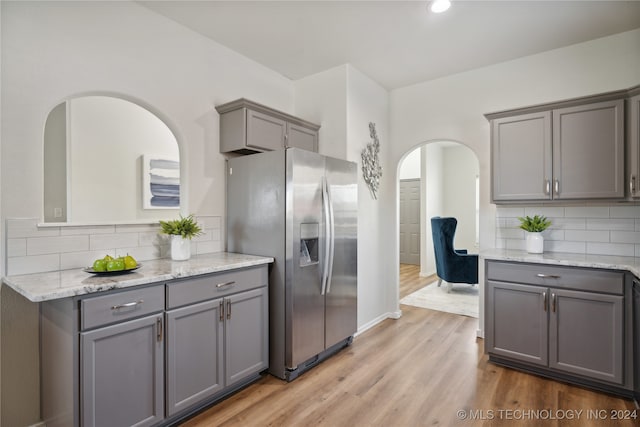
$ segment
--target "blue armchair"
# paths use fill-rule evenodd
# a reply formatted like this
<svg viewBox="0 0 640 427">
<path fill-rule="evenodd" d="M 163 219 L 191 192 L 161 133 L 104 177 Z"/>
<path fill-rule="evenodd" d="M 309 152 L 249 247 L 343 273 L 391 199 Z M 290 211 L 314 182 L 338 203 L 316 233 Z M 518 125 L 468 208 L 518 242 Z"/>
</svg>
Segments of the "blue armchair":
<svg viewBox="0 0 640 427">
<path fill-rule="evenodd" d="M 452 217 L 432 217 L 431 221 L 433 241 L 438 281 L 438 286 L 441 286 L 443 280 L 449 283 L 457 283 L 478 284 L 478 255 L 472 254 L 468 254 L 466 249 L 455 250 L 453 244 L 454 236 L 457 225 L 457 219 Z"/>
</svg>

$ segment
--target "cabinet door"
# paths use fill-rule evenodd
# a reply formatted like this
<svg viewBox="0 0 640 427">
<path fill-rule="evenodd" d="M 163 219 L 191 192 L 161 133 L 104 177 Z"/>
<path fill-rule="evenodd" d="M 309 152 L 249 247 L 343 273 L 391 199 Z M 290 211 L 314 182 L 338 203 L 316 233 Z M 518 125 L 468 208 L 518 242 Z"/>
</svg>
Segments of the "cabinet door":
<svg viewBox="0 0 640 427">
<path fill-rule="evenodd" d="M 268 295 L 267 286 L 259 289 L 240 293 L 229 297 L 225 299 L 226 314 L 225 339 L 226 364 L 225 385 L 229 386 L 251 375 L 268 368 Z"/>
<path fill-rule="evenodd" d="M 618 100 L 553 110 L 553 149 L 554 199 L 624 198 L 624 100 Z"/>
<path fill-rule="evenodd" d="M 629 166 L 630 170 L 629 183 L 631 196 L 636 197 L 640 197 L 640 95 L 636 95 L 628 100 L 627 121 L 628 125 L 627 129 L 629 141 L 629 147 L 630 159 Z"/>
<path fill-rule="evenodd" d="M 247 110 L 247 137 L 246 146 L 269 151 L 283 149 L 285 145 L 286 125 L 286 121 L 255 111 Z"/>
<path fill-rule="evenodd" d="M 488 338 L 487 343 L 489 353 L 542 366 L 547 366 L 548 357 L 547 308 L 547 288 L 543 287 L 488 281 L 488 323 Z"/>
<path fill-rule="evenodd" d="M 623 296 L 608 295 L 585 292 L 551 289 L 551 311 L 549 331 L 549 366 L 555 369 L 618 384 L 623 384 L 623 363 L 624 359 L 623 348 Z"/>
<path fill-rule="evenodd" d="M 496 202 L 505 201 L 530 200 L 548 200 L 552 198 L 550 189 L 552 176 L 551 116 L 550 112 L 541 112 L 491 120 L 492 178 L 492 200 Z"/>
<path fill-rule="evenodd" d="M 167 415 L 171 416 L 206 398 L 215 394 L 223 388 L 223 355 L 222 351 L 223 335 L 222 299 L 216 299 L 167 312 Z"/>
<path fill-rule="evenodd" d="M 81 414 L 83 426 L 147 426 L 155 424 L 164 418 L 164 403 L 163 399 L 164 381 L 164 352 L 162 334 L 163 317 L 157 315 L 126 322 L 80 334 L 81 358 Z"/>
<path fill-rule="evenodd" d="M 287 133 L 286 146 L 291 147 L 304 149 L 309 151 L 318 152 L 318 131 L 294 124 L 288 122 L 287 127 Z"/>
</svg>

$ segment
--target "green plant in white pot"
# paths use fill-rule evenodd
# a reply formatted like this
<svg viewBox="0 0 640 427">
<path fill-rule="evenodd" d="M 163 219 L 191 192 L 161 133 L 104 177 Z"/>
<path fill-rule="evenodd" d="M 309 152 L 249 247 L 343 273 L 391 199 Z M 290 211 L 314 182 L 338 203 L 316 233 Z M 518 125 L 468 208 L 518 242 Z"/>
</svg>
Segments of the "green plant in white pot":
<svg viewBox="0 0 640 427">
<path fill-rule="evenodd" d="M 202 234 L 202 230 L 193 216 L 192 214 L 184 218 L 181 214 L 179 219 L 166 221 L 160 221 L 161 228 L 161 232 L 170 236 L 171 240 L 171 258 L 174 260 L 188 260 L 191 255 L 191 239 L 196 236 Z"/>
<path fill-rule="evenodd" d="M 553 223 L 544 216 L 535 215 L 535 216 L 518 217 L 518 219 L 521 223 L 520 228 L 527 232 L 526 239 L 526 248 L 527 252 L 537 254 L 543 253 L 544 249 L 544 241 L 542 233 L 545 230 Z"/>
</svg>

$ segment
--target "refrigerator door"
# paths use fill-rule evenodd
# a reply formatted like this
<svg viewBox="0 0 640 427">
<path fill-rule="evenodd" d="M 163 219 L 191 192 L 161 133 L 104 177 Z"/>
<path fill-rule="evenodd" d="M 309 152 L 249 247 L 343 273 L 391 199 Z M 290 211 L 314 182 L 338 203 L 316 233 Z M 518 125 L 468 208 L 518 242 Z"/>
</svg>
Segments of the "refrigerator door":
<svg viewBox="0 0 640 427">
<path fill-rule="evenodd" d="M 325 344 L 327 348 L 353 335 L 357 329 L 357 178 L 357 164 L 333 158 L 326 158 L 326 173 L 325 177 L 328 189 L 332 222 L 331 226 L 332 234 L 330 238 L 333 244 L 332 248 L 333 258 L 329 265 L 331 270 L 326 292 Z"/>
<path fill-rule="evenodd" d="M 286 233 L 287 273 L 285 278 L 287 314 L 286 324 L 287 338 L 285 361 L 288 368 L 292 369 L 320 353 L 324 350 L 325 325 L 325 298 L 322 294 L 322 286 L 321 279 L 324 262 L 325 223 L 324 222 L 322 188 L 324 173 L 325 158 L 315 153 L 303 150 L 287 149 L 287 196 Z"/>
</svg>

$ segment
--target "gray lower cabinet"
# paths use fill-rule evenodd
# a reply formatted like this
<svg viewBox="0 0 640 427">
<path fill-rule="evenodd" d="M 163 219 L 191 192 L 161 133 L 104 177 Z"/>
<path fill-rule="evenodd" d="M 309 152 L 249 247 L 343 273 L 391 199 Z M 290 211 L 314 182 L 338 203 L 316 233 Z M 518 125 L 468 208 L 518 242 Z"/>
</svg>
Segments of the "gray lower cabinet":
<svg viewBox="0 0 640 427">
<path fill-rule="evenodd" d="M 546 288 L 526 285 L 488 281 L 488 311 L 489 329 L 491 333 L 490 345 L 488 349 L 490 353 L 542 366 L 548 366 L 548 319 L 545 300 L 547 293 Z"/>
<path fill-rule="evenodd" d="M 224 385 L 223 369 L 224 358 L 222 353 L 223 343 L 223 321 L 221 321 L 221 298 L 169 311 L 166 313 L 167 337 L 167 416 L 174 415 L 204 399 L 211 397 L 223 389 Z"/>
<path fill-rule="evenodd" d="M 238 293 L 222 298 L 191 305 L 173 310 L 167 311 L 167 416 L 172 416 L 268 368 L 268 296 L 267 287 Z"/>
<path fill-rule="evenodd" d="M 625 276 L 623 272 L 496 261 L 486 261 L 486 304 L 487 309 L 486 328 L 486 348 L 491 360 L 521 368 L 531 367 L 533 371 L 590 385 L 602 385 L 616 391 L 622 389 L 629 390 L 632 384 L 629 346 L 624 336 L 630 316 L 625 307 L 625 296 L 628 288 L 625 284 Z"/>
<path fill-rule="evenodd" d="M 80 333 L 81 365 L 81 391 L 82 425 L 101 427 L 126 426 L 151 426 L 164 419 L 164 341 L 162 337 L 162 317 L 154 315 L 86 332 Z"/>
<path fill-rule="evenodd" d="M 624 346 L 623 336 L 624 326 L 624 296 L 593 293 L 550 288 L 549 355 L 549 368 L 616 384 L 623 384 Z"/>
<path fill-rule="evenodd" d="M 48 427 L 104 427 L 169 425 L 199 409 L 218 400 L 260 377 L 260 373 L 268 368 L 268 266 L 263 265 L 196 276 L 189 278 L 78 297 L 43 302 L 40 306 L 41 372 L 42 418 Z"/>
<path fill-rule="evenodd" d="M 310 151 L 318 152 L 318 133 L 320 126 L 254 102 L 246 99 L 240 99 L 215 107 L 220 115 L 220 152 L 225 153 L 233 152 L 243 154 L 249 154 L 258 152 L 278 150 L 291 147 L 304 149 Z"/>
</svg>

